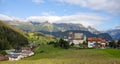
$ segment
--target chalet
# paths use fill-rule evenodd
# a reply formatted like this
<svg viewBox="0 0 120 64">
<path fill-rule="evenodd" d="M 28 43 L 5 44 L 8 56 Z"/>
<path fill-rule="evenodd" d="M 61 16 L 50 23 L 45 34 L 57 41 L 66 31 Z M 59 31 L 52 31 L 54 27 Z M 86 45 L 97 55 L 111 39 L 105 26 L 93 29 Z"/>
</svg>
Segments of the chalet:
<svg viewBox="0 0 120 64">
<path fill-rule="evenodd" d="M 91 48 L 105 48 L 106 44 L 106 40 L 101 38 L 87 38 L 88 43 L 88 47 Z"/>
</svg>

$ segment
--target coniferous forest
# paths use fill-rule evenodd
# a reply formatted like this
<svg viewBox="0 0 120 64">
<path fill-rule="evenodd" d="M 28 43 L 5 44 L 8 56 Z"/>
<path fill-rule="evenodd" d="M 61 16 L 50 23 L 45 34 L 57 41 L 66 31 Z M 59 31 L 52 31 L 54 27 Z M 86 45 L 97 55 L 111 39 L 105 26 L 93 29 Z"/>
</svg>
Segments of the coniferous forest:
<svg viewBox="0 0 120 64">
<path fill-rule="evenodd" d="M 14 28 L 13 28 L 9 25 L 6 24 L 1 21 L 0 22 L 0 50 L 3 50 L 13 48 L 17 48 L 25 45 L 28 44 L 28 40 L 25 36 L 23 32 Z"/>
</svg>

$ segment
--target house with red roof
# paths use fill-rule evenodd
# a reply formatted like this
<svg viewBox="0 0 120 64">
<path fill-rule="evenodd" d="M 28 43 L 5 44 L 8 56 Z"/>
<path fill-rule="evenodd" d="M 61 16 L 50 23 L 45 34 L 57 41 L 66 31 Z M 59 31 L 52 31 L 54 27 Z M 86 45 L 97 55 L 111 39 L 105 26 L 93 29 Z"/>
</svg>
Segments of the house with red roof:
<svg viewBox="0 0 120 64">
<path fill-rule="evenodd" d="M 91 48 L 105 48 L 106 44 L 106 40 L 102 38 L 87 38 L 88 43 L 88 47 Z"/>
<path fill-rule="evenodd" d="M 1 54 L 0 55 L 0 61 L 8 60 L 8 57 Z"/>
</svg>

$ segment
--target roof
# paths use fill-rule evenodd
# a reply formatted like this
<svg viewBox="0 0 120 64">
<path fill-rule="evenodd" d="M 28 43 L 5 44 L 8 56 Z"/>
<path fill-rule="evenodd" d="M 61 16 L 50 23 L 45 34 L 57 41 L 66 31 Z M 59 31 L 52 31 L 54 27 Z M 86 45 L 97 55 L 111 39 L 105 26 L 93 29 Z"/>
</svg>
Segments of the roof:
<svg viewBox="0 0 120 64">
<path fill-rule="evenodd" d="M 14 53 L 21 53 L 21 50 L 14 50 L 16 51 L 11 51 Z"/>
<path fill-rule="evenodd" d="M 100 41 L 104 39 L 101 38 L 87 38 L 88 41 Z"/>
<path fill-rule="evenodd" d="M 31 48 L 29 47 L 22 47 L 22 50 L 31 50 Z"/>
<path fill-rule="evenodd" d="M 101 40 L 102 43 L 106 43 L 106 40 Z"/>
<path fill-rule="evenodd" d="M 101 38 L 87 38 L 88 41 L 100 41 L 102 43 L 106 43 L 106 40 Z"/>
<path fill-rule="evenodd" d="M 10 54 L 9 57 L 12 58 L 16 58 L 21 54 Z"/>
<path fill-rule="evenodd" d="M 1 55 L 0 56 L 0 61 L 7 60 L 8 58 L 8 57 Z"/>
</svg>

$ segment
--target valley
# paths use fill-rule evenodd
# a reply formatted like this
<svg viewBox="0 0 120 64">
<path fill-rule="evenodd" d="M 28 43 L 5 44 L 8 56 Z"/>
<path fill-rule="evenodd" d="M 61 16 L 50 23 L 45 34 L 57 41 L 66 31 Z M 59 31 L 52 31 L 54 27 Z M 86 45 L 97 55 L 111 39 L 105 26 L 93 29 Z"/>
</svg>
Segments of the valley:
<svg viewBox="0 0 120 64">
<path fill-rule="evenodd" d="M 7 44 L 5 46 L 1 45 L 1 54 L 3 54 L 3 50 L 11 49 L 15 49 L 16 51 L 23 50 L 31 53 L 27 53 L 21 52 L 23 54 L 28 55 L 32 53 L 33 53 L 33 55 L 22 57 L 25 57 L 17 60 L 19 61 L 16 61 L 14 60 L 18 58 L 13 58 L 13 60 L 11 61 L 6 61 L 0 62 L 0 64 L 16 64 L 14 63 L 21 64 L 33 64 L 31 63 L 38 64 L 38 63 L 45 64 L 62 64 L 60 63 L 67 64 L 79 64 L 79 63 L 83 64 L 87 63 L 90 64 L 94 64 L 98 63 L 100 64 L 104 64 L 108 63 L 111 64 L 115 63 L 118 64 L 120 63 L 120 59 L 119 52 L 120 54 L 119 47 L 120 43 L 119 39 L 116 43 L 118 44 L 114 44 L 115 42 L 114 40 L 113 42 L 111 36 L 107 33 L 101 33 L 97 31 L 96 33 L 95 29 L 92 31 L 95 31 L 95 32 L 91 32 L 92 29 L 87 30 L 89 29 L 86 28 L 82 29 L 81 28 L 77 29 L 76 27 L 75 31 L 73 27 L 73 30 L 71 30 L 67 28 L 65 28 L 69 30 L 53 31 L 53 25 L 48 23 L 43 23 L 40 27 L 46 30 L 34 31 L 28 31 L 27 32 L 28 28 L 25 28 L 25 30 L 22 28 L 17 25 L 9 24 L 9 23 L 7 24 L 1 21 L 1 29 L 2 31 L 0 33 L 4 36 L 0 38 L 5 40 L 0 42 L 2 44 Z M 6 41 L 10 42 L 10 43 L 6 43 L 3 42 Z M 11 36 L 14 36 L 14 37 L 12 37 L 10 40 L 10 37 Z M 4 55 L 8 55 L 5 53 L 4 51 Z M 22 41 L 25 39 L 27 41 Z M 11 44 L 11 43 L 15 43 L 13 44 L 15 45 Z M 31 49 L 27 49 L 27 47 L 29 48 Z M 70 24 L 71 26 L 73 25 L 71 24 Z M 60 26 L 63 27 L 63 25 Z M 8 35 L 7 33 L 9 32 L 9 33 Z M 9 36 L 10 33 L 11 34 L 11 35 Z M 13 39 L 13 41 L 11 40 L 11 39 Z M 109 45 L 107 44 L 108 42 L 109 44 Z M 15 38 L 17 37 L 18 39 Z M 105 42 L 105 47 L 104 45 Z M 14 53 L 17 54 L 19 53 Z M 9 60 L 11 59 L 6 59 Z M 26 26 L 25 24 L 24 26 Z M 69 25 L 68 27 L 70 27 Z M 2 27 L 3 26 L 5 27 Z M 47 30 L 49 31 L 46 31 Z M 12 31 L 14 32 L 11 32 Z M 5 36 L 6 35 L 8 36 Z M 19 36 L 20 35 L 22 36 Z M 95 44 L 92 44 L 93 43 Z M 112 52 L 113 51 L 115 52 Z"/>
<path fill-rule="evenodd" d="M 120 64 L 120 0 L 0 0 L 0 64 Z"/>
</svg>

